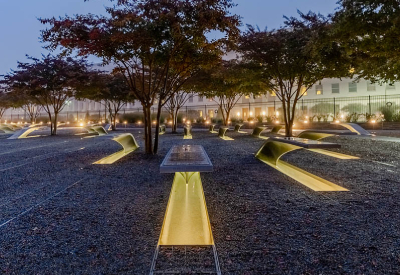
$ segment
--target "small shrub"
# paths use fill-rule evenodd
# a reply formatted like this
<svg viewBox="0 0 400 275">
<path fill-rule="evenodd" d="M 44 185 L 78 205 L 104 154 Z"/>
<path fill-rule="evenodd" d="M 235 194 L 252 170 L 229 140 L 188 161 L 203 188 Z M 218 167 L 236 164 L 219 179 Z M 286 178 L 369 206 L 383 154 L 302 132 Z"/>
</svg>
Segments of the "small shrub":
<svg viewBox="0 0 400 275">
<path fill-rule="evenodd" d="M 386 107 L 381 107 L 380 110 L 384 117 L 384 120 L 389 122 L 393 121 L 394 113 L 392 107 L 384 106 Z"/>
<path fill-rule="evenodd" d="M 138 113 L 126 113 L 121 116 L 121 120 L 119 121 L 127 121 L 129 123 L 136 123 L 140 121 L 143 122 L 144 120 L 144 118 L 142 114 Z"/>
<path fill-rule="evenodd" d="M 396 122 L 400 122 L 400 112 L 399 112 L 393 115 L 393 121 Z"/>
<path fill-rule="evenodd" d="M 254 118 L 252 117 L 248 117 L 247 121 L 249 122 L 254 121 Z"/>
<path fill-rule="evenodd" d="M 204 121 L 203 117 L 199 117 L 196 119 L 196 123 L 202 123 Z"/>
<path fill-rule="evenodd" d="M 266 119 L 268 123 L 272 123 L 273 121 L 273 117 L 271 116 L 267 116 Z"/>
<path fill-rule="evenodd" d="M 260 123 L 264 122 L 263 121 L 263 117 L 261 116 L 257 116 L 257 121 Z"/>
</svg>

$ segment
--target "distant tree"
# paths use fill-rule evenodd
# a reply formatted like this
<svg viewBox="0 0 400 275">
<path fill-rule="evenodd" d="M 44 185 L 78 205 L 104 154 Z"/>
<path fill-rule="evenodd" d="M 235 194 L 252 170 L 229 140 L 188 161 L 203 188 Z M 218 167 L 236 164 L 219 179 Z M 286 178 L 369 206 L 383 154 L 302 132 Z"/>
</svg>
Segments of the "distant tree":
<svg viewBox="0 0 400 275">
<path fill-rule="evenodd" d="M 119 72 L 123 73 L 133 94 L 142 105 L 144 115 L 145 133 L 145 153 L 157 153 L 158 147 L 159 125 L 162 107 L 180 88 L 187 81 L 200 69 L 218 62 L 223 54 L 223 48 L 227 42 L 238 35 L 239 17 L 229 13 L 229 9 L 234 6 L 231 0 L 209 0 L 205 1 L 191 0 L 150 0 L 146 1 L 126 0 L 117 1 L 115 6 L 107 9 L 109 17 L 91 15 L 80 15 L 73 17 L 42 19 L 41 23 L 50 24 L 50 28 L 42 32 L 42 40 L 50 43 L 48 49 L 55 49 L 60 46 L 65 50 L 71 52 L 76 50 L 80 56 L 94 55 L 103 59 L 104 63 L 112 63 L 116 65 Z M 157 100 L 157 125 L 153 148 L 151 109 Z M 210 39 L 205 35 L 211 31 L 218 31 L 224 34 L 221 39 Z"/>
<path fill-rule="evenodd" d="M 366 110 L 367 106 L 363 104 L 359 103 L 349 103 L 341 109 L 343 112 L 352 113 L 358 113 L 358 114 L 362 113 Z"/>
<path fill-rule="evenodd" d="M 15 91 L 24 92 L 28 98 L 34 99 L 45 111 L 48 115 L 51 123 L 51 135 L 57 135 L 57 128 L 58 116 L 65 106 L 67 100 L 74 96 L 76 89 L 81 86 L 83 82 L 87 81 L 87 63 L 83 60 L 77 60 L 70 58 L 65 58 L 58 56 L 47 55 L 40 59 L 28 57 L 31 63 L 26 63 L 18 62 L 18 69 L 9 74 L 4 76 L 4 80 L 0 81 L 0 84 L 10 91 Z"/>
<path fill-rule="evenodd" d="M 228 61 L 224 61 L 218 66 L 209 71 L 203 73 L 199 75 L 197 83 L 192 87 L 200 96 L 204 96 L 208 98 L 212 98 L 218 105 L 223 121 L 224 125 L 228 125 L 231 111 L 239 100 L 244 96 L 257 95 L 261 93 L 265 94 L 267 90 L 266 86 L 245 64 L 237 60 L 232 60 Z"/>
<path fill-rule="evenodd" d="M 12 102 L 11 102 L 8 94 L 0 89 L 0 124 L 5 112 L 5 111 L 11 107 L 12 107 Z"/>
<path fill-rule="evenodd" d="M 400 8 L 399 1 L 375 0 L 353 1 L 355 0 L 341 0 L 337 3 L 341 6 L 333 16 L 334 26 L 332 33 L 346 50 L 348 54 L 352 59 L 353 71 L 359 78 L 367 79 L 372 82 L 385 83 L 392 83 L 400 80 L 399 68 L 400 64 Z"/>
<path fill-rule="evenodd" d="M 24 89 L 13 89 L 9 94 L 10 100 L 12 103 L 12 107 L 15 108 L 20 108 L 24 110 L 26 114 L 28 114 L 31 124 L 35 124 L 36 122 L 37 117 L 39 117 L 42 106 L 38 104 L 37 100 L 32 96 L 25 92 Z"/>
<path fill-rule="evenodd" d="M 80 99 L 87 99 L 92 100 L 104 105 L 109 113 L 110 121 L 113 130 L 116 130 L 116 121 L 119 113 L 126 104 L 126 103 L 135 101 L 132 95 L 131 90 L 126 81 L 124 76 L 120 73 L 112 74 L 107 74 L 99 72 L 90 72 L 87 83 L 76 92 L 75 98 Z"/>
<path fill-rule="evenodd" d="M 330 77 L 343 77 L 349 75 L 349 68 L 344 50 L 334 40 L 330 40 L 328 34 L 331 27 L 331 22 L 322 16 L 310 12 L 306 14 L 299 13 L 301 18 L 286 18 L 284 26 L 276 30 L 269 31 L 267 30 L 262 31 L 249 25 L 248 29 L 242 36 L 239 48 L 245 60 L 253 62 L 254 66 L 259 73 L 262 80 L 271 87 L 270 91 L 275 93 L 278 98 L 282 103 L 284 120 L 286 128 L 286 136 L 291 138 L 297 103 L 299 100 L 311 87 L 323 79 Z"/>
<path fill-rule="evenodd" d="M 189 99 L 194 94 L 190 91 L 187 91 L 183 89 L 171 96 L 169 100 L 164 105 L 166 109 L 170 115 L 172 119 L 172 133 L 177 133 L 178 116 L 180 109 L 186 104 Z"/>
</svg>

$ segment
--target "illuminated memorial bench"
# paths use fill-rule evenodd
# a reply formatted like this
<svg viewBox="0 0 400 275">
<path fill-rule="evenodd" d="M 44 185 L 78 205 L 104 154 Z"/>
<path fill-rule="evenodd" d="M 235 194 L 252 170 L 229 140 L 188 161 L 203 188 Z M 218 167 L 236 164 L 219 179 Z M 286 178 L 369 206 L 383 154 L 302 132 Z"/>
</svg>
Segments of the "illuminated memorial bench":
<svg viewBox="0 0 400 275">
<path fill-rule="evenodd" d="M 112 127 L 111 124 L 106 124 L 104 127 L 105 130 L 108 131 L 112 131 Z"/>
<path fill-rule="evenodd" d="M 239 130 L 241 129 L 241 127 L 245 124 L 238 123 L 240 124 L 236 124 L 234 130 L 235 132 L 242 133 L 247 133 L 247 132 Z"/>
<path fill-rule="evenodd" d="M 82 128 L 85 129 L 88 133 L 92 134 L 96 134 L 100 136 L 102 135 L 106 135 L 109 133 L 103 128 L 105 127 L 99 126 L 86 126 Z"/>
<path fill-rule="evenodd" d="M 213 133 L 217 133 L 219 132 L 215 131 L 215 126 L 217 125 L 213 124 L 210 124 L 209 128 L 209 132 Z"/>
<path fill-rule="evenodd" d="M 252 134 L 251 135 L 255 137 L 266 139 L 268 139 L 268 137 L 265 137 L 261 136 L 261 133 L 267 128 L 265 127 L 255 127 L 253 130 Z"/>
<path fill-rule="evenodd" d="M 332 122 L 331 124 L 339 125 L 344 127 L 351 131 L 352 132 L 358 134 L 356 135 L 367 136 L 372 136 L 372 134 L 367 131 L 359 125 L 355 123 L 351 123 L 337 122 Z"/>
<path fill-rule="evenodd" d="M 292 151 L 302 149 L 318 149 L 341 148 L 339 144 L 324 142 L 299 138 L 277 138 L 269 138 L 256 154 L 256 158 L 268 165 L 315 191 L 348 191 L 348 190 L 329 181 L 307 172 L 284 161 L 279 159 L 285 154 Z"/>
<path fill-rule="evenodd" d="M 192 127 L 190 125 L 186 125 L 185 127 L 184 125 L 184 139 L 192 139 Z"/>
<path fill-rule="evenodd" d="M 111 139 L 117 142 L 124 148 L 122 150 L 93 163 L 94 164 L 112 164 L 118 160 L 134 151 L 139 148 L 139 146 L 136 141 L 133 135 L 129 133 L 125 134 L 121 134 Z"/>
<path fill-rule="evenodd" d="M 161 135 L 165 134 L 166 130 L 166 125 L 162 124 L 163 125 L 159 125 L 159 135 Z"/>
<path fill-rule="evenodd" d="M 255 137 L 261 138 L 264 139 L 268 139 L 268 137 L 262 136 L 261 137 L 261 133 L 268 127 L 264 127 L 258 126 L 256 127 L 255 127 L 251 135 Z M 276 134 L 278 134 L 280 130 L 285 126 L 282 125 L 277 125 L 273 127 L 269 133 Z"/>
<path fill-rule="evenodd" d="M 334 132 L 319 130 L 316 130 L 312 131 L 305 131 L 300 133 L 297 137 L 300 138 L 314 140 L 320 140 L 327 137 L 342 135 L 356 135 L 356 133 L 352 132 L 351 133 L 341 132 Z M 322 154 L 341 159 L 360 159 L 357 157 L 348 155 L 335 152 L 322 149 L 309 149 L 309 150 Z"/>
<path fill-rule="evenodd" d="M 229 127 L 223 127 L 223 126 L 219 128 L 218 135 L 221 139 L 226 140 L 235 140 L 227 136 L 225 136 L 226 133 L 229 129 Z"/>
<path fill-rule="evenodd" d="M 8 125 L 0 125 L 0 131 L 2 131 L 6 133 L 14 133 L 15 131 L 13 128 Z"/>
<path fill-rule="evenodd" d="M 270 133 L 277 134 L 278 134 L 280 130 L 285 126 L 282 125 L 278 125 L 274 126 L 271 130 Z"/>
<path fill-rule="evenodd" d="M 12 135 L 7 139 L 19 139 L 28 138 L 28 135 L 33 132 L 37 130 L 44 130 L 48 127 L 44 126 L 34 126 L 34 125 L 32 126 L 19 129 L 21 130 L 16 130 L 13 135 Z"/>
<path fill-rule="evenodd" d="M 170 150 L 160 166 L 160 173 L 175 173 L 174 179 L 157 247 L 153 259 L 150 274 L 159 273 L 156 269 L 156 263 L 159 251 L 161 246 L 207 246 L 212 247 L 214 255 L 216 273 L 221 274 L 207 209 L 205 198 L 201 181 L 200 172 L 213 172 L 213 166 L 207 154 L 202 146 L 198 145 L 175 145 Z"/>
</svg>

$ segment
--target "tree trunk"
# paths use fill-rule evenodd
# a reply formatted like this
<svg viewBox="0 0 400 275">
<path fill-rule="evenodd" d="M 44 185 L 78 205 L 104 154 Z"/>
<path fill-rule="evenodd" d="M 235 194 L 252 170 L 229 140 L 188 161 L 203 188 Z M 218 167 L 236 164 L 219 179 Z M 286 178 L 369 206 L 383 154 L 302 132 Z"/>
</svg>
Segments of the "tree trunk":
<svg viewBox="0 0 400 275">
<path fill-rule="evenodd" d="M 229 125 L 229 121 L 230 113 L 231 110 L 227 110 L 226 112 L 225 125 L 228 126 Z"/>
<path fill-rule="evenodd" d="M 152 141 L 152 134 L 151 115 L 151 107 L 149 106 L 143 106 L 144 120 L 144 127 L 145 129 L 144 133 L 145 137 L 145 150 L 146 154 L 153 154 Z"/>
<path fill-rule="evenodd" d="M 172 133 L 177 133 L 178 117 L 179 109 L 175 109 L 177 110 L 174 110 L 173 114 L 173 118 Z"/>
<path fill-rule="evenodd" d="M 116 131 L 116 121 L 117 113 L 114 113 L 113 115 L 113 119 L 111 127 L 112 127 L 112 131 Z"/>
<path fill-rule="evenodd" d="M 50 112 L 48 112 L 48 113 L 50 124 L 51 135 L 55 135 L 53 133 L 53 124 L 52 117 Z"/>
<path fill-rule="evenodd" d="M 161 100 L 159 100 L 159 102 L 157 112 L 156 124 L 155 135 L 154 148 L 153 153 L 156 154 L 157 154 L 158 150 L 159 140 L 159 134 L 161 110 L 162 109 Z"/>
<path fill-rule="evenodd" d="M 55 113 L 54 116 L 54 124 L 53 131 L 52 135 L 57 135 L 57 130 L 58 124 L 57 126 L 58 120 L 58 113 Z"/>
</svg>

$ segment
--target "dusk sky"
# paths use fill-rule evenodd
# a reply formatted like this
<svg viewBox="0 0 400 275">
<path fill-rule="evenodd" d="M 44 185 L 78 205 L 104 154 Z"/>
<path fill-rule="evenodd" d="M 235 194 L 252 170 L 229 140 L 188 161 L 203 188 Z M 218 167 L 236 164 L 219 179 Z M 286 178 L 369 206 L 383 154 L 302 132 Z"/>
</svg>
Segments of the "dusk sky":
<svg viewBox="0 0 400 275">
<path fill-rule="evenodd" d="M 42 48 L 43 44 L 39 42 L 40 30 L 45 27 L 39 23 L 37 19 L 39 17 L 47 18 L 47 17 L 89 13 L 97 14 L 104 13 L 104 5 L 109 6 L 110 2 L 107 0 L 90 0 L 88 3 L 81 0 L 22 0 L 18 1 L 2 1 L 0 8 L 0 75 L 8 72 L 12 69 L 16 69 L 17 61 L 25 61 L 25 53 L 38 58 L 42 53 L 47 55 L 48 51 Z M 297 14 L 297 9 L 305 12 L 311 10 L 321 13 L 325 15 L 334 11 L 337 0 L 272 0 L 235 0 L 238 5 L 232 12 L 240 15 L 244 24 L 258 25 L 262 29 L 267 26 L 269 30 L 278 27 L 283 23 L 283 15 L 289 16 L 293 16 Z"/>
</svg>

